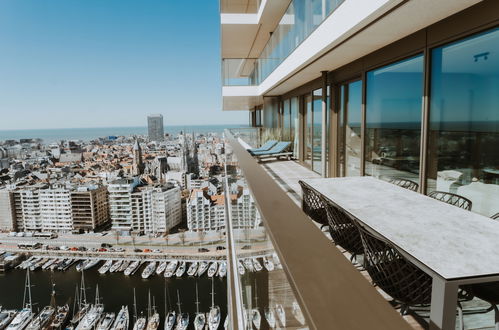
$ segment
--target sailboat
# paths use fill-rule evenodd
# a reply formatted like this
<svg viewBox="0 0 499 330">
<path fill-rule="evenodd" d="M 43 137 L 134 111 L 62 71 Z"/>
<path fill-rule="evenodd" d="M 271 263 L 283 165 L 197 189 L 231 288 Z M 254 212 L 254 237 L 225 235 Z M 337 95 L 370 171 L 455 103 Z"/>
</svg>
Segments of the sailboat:
<svg viewBox="0 0 499 330">
<path fill-rule="evenodd" d="M 156 270 L 156 274 L 158 275 L 162 274 L 165 270 L 167 266 L 168 262 L 166 261 L 162 261 L 164 262 L 161 262 Z"/>
<path fill-rule="evenodd" d="M 284 309 L 282 305 L 280 304 L 276 304 L 275 310 L 279 320 L 283 328 L 287 327 L 286 326 L 286 314 Z"/>
<path fill-rule="evenodd" d="M 160 320 L 159 314 L 156 312 L 154 302 L 151 310 L 151 297 L 150 292 L 149 290 L 148 297 L 148 318 L 149 320 L 147 324 L 147 330 L 157 330 L 159 326 Z"/>
<path fill-rule="evenodd" d="M 218 276 L 222 278 L 226 276 L 227 270 L 227 265 L 226 261 L 222 261 L 219 267 L 218 274 Z"/>
<path fill-rule="evenodd" d="M 268 271 L 270 272 L 274 270 L 274 263 L 267 257 L 263 257 L 263 260 L 264 266 L 267 270 Z"/>
<path fill-rule="evenodd" d="M 91 305 L 88 311 L 85 315 L 81 320 L 75 330 L 90 330 L 94 329 L 102 314 L 104 310 L 104 306 L 100 303 L 99 298 L 99 294 L 98 287 L 97 285 L 96 290 L 95 304 Z"/>
<path fill-rule="evenodd" d="M 257 258 L 256 258 L 252 259 L 252 260 L 255 271 L 259 272 L 259 270 L 260 272 L 263 268 L 261 264 Z"/>
<path fill-rule="evenodd" d="M 147 321 L 146 318 L 141 316 L 140 318 L 137 318 L 137 308 L 136 299 L 135 288 L 133 289 L 134 295 L 134 323 L 133 330 L 144 330 L 146 326 Z"/>
<path fill-rule="evenodd" d="M 113 263 L 112 259 L 108 260 L 100 267 L 98 271 L 101 274 L 103 274 L 107 273 L 110 269 Z"/>
<path fill-rule="evenodd" d="M 82 278 L 80 290 L 81 294 L 78 298 L 78 289 L 76 290 L 76 294 L 75 305 L 73 309 L 74 313 L 76 310 L 76 312 L 73 316 L 70 323 L 74 326 L 76 327 L 86 314 L 90 308 L 90 304 L 87 303 L 86 296 L 86 292 L 84 280 L 84 271 L 82 271 Z"/>
<path fill-rule="evenodd" d="M 245 270 L 246 271 L 244 266 L 242 262 L 240 260 L 237 262 L 238 272 L 241 276 L 245 274 Z"/>
<path fill-rule="evenodd" d="M 258 308 L 258 304 L 257 287 L 256 280 L 255 283 L 255 309 L 254 307 L 251 311 L 251 316 L 252 322 L 256 329 L 259 330 L 261 326 L 261 316 L 260 312 Z"/>
<path fill-rule="evenodd" d="M 32 308 L 31 286 L 30 277 L 30 272 L 28 268 L 26 275 L 25 286 L 23 306 L 25 306 L 14 318 L 13 320 L 7 328 L 7 330 L 21 330 L 25 328 L 27 324 L 31 321 L 34 315 Z M 26 301 L 26 293 L 28 296 L 28 301 Z"/>
<path fill-rule="evenodd" d="M 13 320 L 17 313 L 15 310 L 7 310 L 3 309 L 0 313 L 0 329 L 5 329 L 9 323 Z"/>
<path fill-rule="evenodd" d="M 194 261 L 195 262 L 192 262 L 188 269 L 187 274 L 189 276 L 194 276 L 196 274 L 198 267 L 198 262 Z"/>
<path fill-rule="evenodd" d="M 168 265 L 164 273 L 164 277 L 166 278 L 168 277 L 172 277 L 172 276 L 177 268 L 178 262 L 177 260 L 172 260 Z"/>
<path fill-rule="evenodd" d="M 42 310 L 39 315 L 34 318 L 28 325 L 25 330 L 38 330 L 43 328 L 51 319 L 54 314 L 55 310 L 54 307 L 50 306 L 45 306 Z"/>
<path fill-rule="evenodd" d="M 198 276 L 202 276 L 206 271 L 208 268 L 208 262 L 204 261 L 203 261 L 199 263 L 197 274 Z"/>
<path fill-rule="evenodd" d="M 212 294 L 211 292 L 212 298 L 212 305 L 211 305 L 208 317 L 208 324 L 209 330 L 217 330 L 219 326 L 221 318 L 221 315 L 219 306 L 215 306 L 214 301 L 214 294 L 215 296 L 214 289 L 214 280 L 212 276 Z"/>
<path fill-rule="evenodd" d="M 194 321 L 194 324 L 195 330 L 203 330 L 205 326 L 206 321 L 206 317 L 204 313 L 200 313 L 199 311 L 199 307 L 198 290 L 198 286 L 196 281 L 196 313 Z"/>
<path fill-rule="evenodd" d="M 116 314 L 111 312 L 112 313 L 105 313 L 103 318 L 101 319 L 96 328 L 96 330 L 109 330 L 113 323 L 115 319 Z"/>
<path fill-rule="evenodd" d="M 146 267 L 143 271 L 141 276 L 142 276 L 143 279 L 146 279 L 150 277 L 156 269 L 156 263 L 155 261 L 151 261 Z"/>
<path fill-rule="evenodd" d="M 208 270 L 208 277 L 213 277 L 216 273 L 218 268 L 218 264 L 215 260 L 210 266 Z"/>
<path fill-rule="evenodd" d="M 296 301 L 293 301 L 292 306 L 292 312 L 294 316 L 298 321 L 301 325 L 305 325 L 305 319 L 301 310 L 301 309 Z"/>
<path fill-rule="evenodd" d="M 274 310 L 270 307 L 268 307 L 264 309 L 264 312 L 265 318 L 267 322 L 272 329 L 276 327 L 276 322 Z"/>
<path fill-rule="evenodd" d="M 122 306 L 122 307 L 120 311 L 117 316 L 112 328 L 110 329 L 115 330 L 128 330 L 129 326 L 129 317 L 128 306 Z"/>
<path fill-rule="evenodd" d="M 186 263 L 185 261 L 181 261 L 179 266 L 175 273 L 176 277 L 181 277 L 185 273 L 186 267 Z"/>
<path fill-rule="evenodd" d="M 173 330 L 176 318 L 176 314 L 174 310 L 167 312 L 167 290 L 166 285 L 164 290 L 165 302 L 165 317 L 164 330 Z"/>
<path fill-rule="evenodd" d="M 65 324 L 69 316 L 69 306 L 68 304 L 61 306 L 57 306 L 55 296 L 56 292 L 55 291 L 55 282 L 52 285 L 52 292 L 50 306 L 54 308 L 54 312 L 53 316 L 49 321 L 47 325 L 40 329 L 47 330 L 60 330 Z"/>
<path fill-rule="evenodd" d="M 179 313 L 177 317 L 177 325 L 175 329 L 178 330 L 186 330 L 189 324 L 189 314 L 187 313 L 182 313 L 181 310 L 181 306 L 179 292 L 177 289 L 177 294 L 178 302 L 177 304 L 179 309 Z"/>
</svg>

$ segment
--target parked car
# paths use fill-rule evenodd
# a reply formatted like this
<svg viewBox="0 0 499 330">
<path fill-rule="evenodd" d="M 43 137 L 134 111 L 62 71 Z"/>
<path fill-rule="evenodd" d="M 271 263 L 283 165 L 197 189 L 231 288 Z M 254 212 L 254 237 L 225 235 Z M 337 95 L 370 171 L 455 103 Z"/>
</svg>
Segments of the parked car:
<svg viewBox="0 0 499 330">
<path fill-rule="evenodd" d="M 78 248 L 76 247 L 72 247 L 71 246 L 70 251 L 78 251 Z"/>
<path fill-rule="evenodd" d="M 134 249 L 134 252 L 138 253 L 139 252 L 144 252 L 140 249 Z"/>
<path fill-rule="evenodd" d="M 77 249 L 80 251 L 87 251 L 87 249 L 88 248 L 81 246 Z"/>
<path fill-rule="evenodd" d="M 227 248 L 223 246 L 218 246 L 217 245 L 216 250 L 224 250 Z"/>
<path fill-rule="evenodd" d="M 60 246 L 59 249 L 64 251 L 68 251 L 69 249 L 69 247 L 65 246 Z"/>
<path fill-rule="evenodd" d="M 125 250 L 126 249 L 122 248 L 118 247 L 120 248 L 115 248 L 114 251 L 117 252 L 125 252 Z"/>
<path fill-rule="evenodd" d="M 198 248 L 198 252 L 209 252 L 209 249 L 205 248 Z"/>
<path fill-rule="evenodd" d="M 251 246 L 249 245 L 244 245 L 241 249 L 247 250 L 245 249 L 251 249 Z"/>
<path fill-rule="evenodd" d="M 111 244 L 107 243 L 102 243 L 101 246 L 101 248 L 110 248 L 113 246 Z"/>
<path fill-rule="evenodd" d="M 147 248 L 142 251 L 145 253 L 149 253 L 153 251 L 151 249 L 147 249 Z"/>
<path fill-rule="evenodd" d="M 97 251 L 100 252 L 107 252 L 107 249 L 105 248 L 101 248 Z"/>
<path fill-rule="evenodd" d="M 162 250 L 158 249 L 155 249 L 151 252 L 158 253 L 162 253 Z"/>
</svg>

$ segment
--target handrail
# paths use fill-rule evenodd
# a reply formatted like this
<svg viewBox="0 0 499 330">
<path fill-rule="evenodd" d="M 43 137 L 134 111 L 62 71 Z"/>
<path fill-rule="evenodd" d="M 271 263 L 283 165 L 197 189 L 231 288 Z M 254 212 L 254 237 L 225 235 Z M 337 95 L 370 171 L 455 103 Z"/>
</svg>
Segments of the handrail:
<svg viewBox="0 0 499 330">
<path fill-rule="evenodd" d="M 282 264 L 284 271 L 305 317 L 310 329 L 370 329 L 399 330 L 412 328 L 402 318 L 348 260 L 325 236 L 275 182 L 257 162 L 238 142 L 230 132 L 225 130 L 226 137 L 239 163 L 268 233 Z"/>
</svg>

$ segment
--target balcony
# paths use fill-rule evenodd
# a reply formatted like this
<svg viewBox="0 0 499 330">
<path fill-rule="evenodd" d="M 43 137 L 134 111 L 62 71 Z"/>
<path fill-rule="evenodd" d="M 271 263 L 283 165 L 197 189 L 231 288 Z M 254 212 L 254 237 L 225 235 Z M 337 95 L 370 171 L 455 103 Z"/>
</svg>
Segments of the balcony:
<svg viewBox="0 0 499 330">
<path fill-rule="evenodd" d="M 332 245 L 330 236 L 301 211 L 302 195 L 298 180 L 319 178 L 318 174 L 294 161 L 272 161 L 258 164 L 245 149 L 258 146 L 265 140 L 261 129 L 240 129 L 228 131 L 227 161 L 237 162 L 241 172 L 237 178 L 247 183 L 263 220 L 263 235 L 259 235 L 248 230 L 238 231 L 231 230 L 231 220 L 228 229 L 230 268 L 232 273 L 229 283 L 231 297 L 229 309 L 235 316 L 231 321 L 243 323 L 233 323 L 233 328 L 245 328 L 244 321 L 252 319 L 255 307 L 261 311 L 264 322 L 264 307 L 273 308 L 274 312 L 282 308 L 286 317 L 286 324 L 283 328 L 307 327 L 311 329 L 355 329 L 379 327 L 386 329 L 441 329 L 430 321 L 430 305 L 420 306 L 401 316 L 401 305 L 395 303 L 389 295 L 373 285 L 373 280 L 361 265 L 361 261 L 352 263 L 350 254 L 343 249 Z M 461 299 L 465 329 L 489 329 L 494 323 L 494 313 L 489 304 L 475 297 L 471 299 Z M 275 269 L 264 274 L 248 273 L 237 275 L 241 263 L 248 259 L 248 253 L 260 260 L 271 260 L 275 265 Z M 227 173 L 227 180 L 236 178 Z M 278 325 L 280 319 L 275 316 Z M 456 324 L 460 325 L 456 316 Z"/>
</svg>

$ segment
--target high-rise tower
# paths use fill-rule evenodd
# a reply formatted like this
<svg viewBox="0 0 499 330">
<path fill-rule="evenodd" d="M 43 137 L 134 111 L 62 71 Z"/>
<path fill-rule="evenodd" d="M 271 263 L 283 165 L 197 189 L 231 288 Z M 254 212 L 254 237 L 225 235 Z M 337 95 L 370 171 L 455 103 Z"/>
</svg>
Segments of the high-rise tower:
<svg viewBox="0 0 499 330">
<path fill-rule="evenodd" d="M 164 135 L 163 116 L 160 114 L 154 114 L 148 116 L 148 135 L 150 140 L 153 141 L 163 141 L 164 139 Z"/>
</svg>

